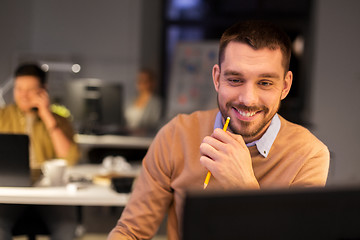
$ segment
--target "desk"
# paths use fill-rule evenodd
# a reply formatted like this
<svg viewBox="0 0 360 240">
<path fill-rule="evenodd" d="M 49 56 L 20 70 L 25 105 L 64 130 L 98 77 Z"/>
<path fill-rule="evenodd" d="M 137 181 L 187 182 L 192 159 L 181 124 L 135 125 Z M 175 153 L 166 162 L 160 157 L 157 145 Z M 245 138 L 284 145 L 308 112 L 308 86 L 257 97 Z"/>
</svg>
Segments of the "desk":
<svg viewBox="0 0 360 240">
<path fill-rule="evenodd" d="M 110 188 L 109 186 L 96 185 L 92 184 L 85 184 L 87 185 L 82 185 L 75 191 L 69 190 L 66 186 L 52 187 L 0 187 L 0 203 L 13 204 L 27 204 L 50 205 L 62 205 L 85 206 L 125 206 L 131 194 L 125 193 L 118 193 Z M 89 179 L 101 170 L 101 165 L 87 164 L 82 164 L 69 169 L 70 174 L 81 174 Z M 132 172 L 128 172 L 128 175 L 137 176 L 140 170 L 140 166 L 135 166 Z"/>
<path fill-rule="evenodd" d="M 97 163 L 101 162 L 104 157 L 108 155 L 119 155 L 124 156 L 127 160 L 131 161 L 136 160 L 136 161 L 141 160 L 144 156 L 153 139 L 152 137 L 127 136 L 113 135 L 93 135 L 75 134 L 75 140 L 78 144 L 80 146 L 82 158 L 79 162 L 86 163 Z M 96 149 L 103 149 L 95 153 L 91 151 Z"/>
<path fill-rule="evenodd" d="M 92 135 L 76 134 L 75 137 L 76 142 L 82 147 L 90 148 L 93 147 L 107 147 L 130 148 L 142 148 L 147 149 L 150 145 L 153 139 L 152 137 L 144 137 L 130 136 L 108 135 Z"/>
<path fill-rule="evenodd" d="M 93 206 L 100 207 L 121 207 L 120 209 L 126 205 L 130 197 L 130 193 L 118 193 L 108 186 L 104 185 L 96 185 L 89 182 L 83 182 L 78 185 L 78 188 L 69 188 L 69 185 L 56 187 L 43 186 L 33 187 L 0 187 L 0 203 L 5 204 L 45 205 L 51 205 L 74 206 L 77 208 L 78 225 L 76 230 L 79 235 L 83 234 L 85 230 L 85 226 L 83 221 L 84 215 L 84 207 L 89 207 Z M 29 239 L 36 239 L 34 238 L 29 238 L 34 234 L 44 233 L 44 229 L 39 221 L 31 217 L 28 218 L 23 216 L 21 219 L 23 222 L 18 223 L 13 233 L 18 234 L 28 234 Z M 92 177 L 99 174 L 102 170 L 102 165 L 88 164 L 81 164 L 68 169 L 68 174 L 72 176 L 76 176 L 88 179 L 92 179 Z M 138 166 L 134 166 L 131 170 L 126 172 L 126 174 L 136 176 L 140 169 Z M 105 223 L 106 229 L 110 229 L 114 226 L 112 224 L 106 225 Z M 97 221 L 100 217 L 96 215 Z M 28 225 L 30 221 L 32 224 Z"/>
<path fill-rule="evenodd" d="M 125 206 L 131 194 L 121 194 L 116 192 L 108 187 L 104 186 L 91 185 L 77 190 L 76 192 L 72 191 L 68 191 L 66 187 L 0 187 L 0 203 L 13 204 L 24 204 L 47 205 L 61 205 L 84 206 Z"/>
</svg>

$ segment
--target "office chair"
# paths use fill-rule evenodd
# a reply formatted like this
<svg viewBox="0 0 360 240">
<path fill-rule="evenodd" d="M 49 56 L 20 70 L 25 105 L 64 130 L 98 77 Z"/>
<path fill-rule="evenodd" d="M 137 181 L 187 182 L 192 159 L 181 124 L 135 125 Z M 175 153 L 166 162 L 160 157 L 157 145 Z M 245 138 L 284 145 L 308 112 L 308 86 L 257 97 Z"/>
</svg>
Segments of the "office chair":
<svg viewBox="0 0 360 240">
<path fill-rule="evenodd" d="M 15 225 L 12 230 L 12 235 L 14 236 L 18 236 L 25 235 L 28 239 L 29 240 L 36 240 L 36 236 L 41 235 L 50 235 L 50 232 L 47 227 L 43 220 L 30 210 L 26 210 L 24 214 L 22 216 L 15 224 Z M 78 226 L 77 226 L 75 234 L 78 237 L 82 236 L 85 234 L 86 230 L 82 223 L 82 210 L 81 206 L 78 206 L 77 209 Z"/>
<path fill-rule="evenodd" d="M 28 240 L 36 240 L 36 236 L 39 235 L 49 235 L 50 233 L 47 227 L 43 221 L 43 220 L 39 218 L 36 214 L 31 214 L 31 212 L 30 211 L 26 211 L 24 215 L 22 216 L 20 220 L 18 220 L 13 228 L 12 232 L 13 236 L 18 236 L 23 235 L 27 236 Z"/>
</svg>

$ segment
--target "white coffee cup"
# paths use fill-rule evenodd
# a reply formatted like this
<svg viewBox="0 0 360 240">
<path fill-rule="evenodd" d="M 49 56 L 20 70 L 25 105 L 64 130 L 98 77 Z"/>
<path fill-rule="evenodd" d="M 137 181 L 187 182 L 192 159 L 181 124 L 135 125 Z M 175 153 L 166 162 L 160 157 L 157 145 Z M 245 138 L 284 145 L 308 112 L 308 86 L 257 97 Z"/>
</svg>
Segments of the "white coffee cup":
<svg viewBox="0 0 360 240">
<path fill-rule="evenodd" d="M 65 175 L 67 167 L 67 163 L 66 160 L 62 159 L 55 159 L 44 162 L 42 166 L 42 170 L 44 177 L 46 183 L 47 181 L 49 185 L 54 186 L 60 186 L 65 184 Z"/>
</svg>

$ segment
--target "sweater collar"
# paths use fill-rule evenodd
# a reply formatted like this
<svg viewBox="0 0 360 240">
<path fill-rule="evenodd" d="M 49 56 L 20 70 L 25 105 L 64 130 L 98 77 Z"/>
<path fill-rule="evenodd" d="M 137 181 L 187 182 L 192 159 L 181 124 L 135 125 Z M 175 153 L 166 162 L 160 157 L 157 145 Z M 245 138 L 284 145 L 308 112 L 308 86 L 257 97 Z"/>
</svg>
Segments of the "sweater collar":
<svg viewBox="0 0 360 240">
<path fill-rule="evenodd" d="M 275 114 L 268 128 L 261 138 L 260 139 L 250 143 L 246 144 L 249 147 L 256 145 L 258 151 L 262 156 L 266 158 L 267 157 L 272 146 L 279 131 L 281 126 L 281 122 L 279 117 L 278 114 Z M 218 112 L 216 116 L 214 127 L 214 129 L 217 128 L 223 128 L 222 117 L 220 112 Z"/>
</svg>

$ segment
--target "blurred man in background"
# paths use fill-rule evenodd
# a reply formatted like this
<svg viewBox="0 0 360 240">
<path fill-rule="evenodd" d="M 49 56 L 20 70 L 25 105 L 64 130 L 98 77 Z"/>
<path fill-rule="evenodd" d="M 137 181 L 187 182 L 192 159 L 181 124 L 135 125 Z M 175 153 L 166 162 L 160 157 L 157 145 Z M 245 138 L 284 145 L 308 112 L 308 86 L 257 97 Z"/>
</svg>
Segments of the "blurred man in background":
<svg viewBox="0 0 360 240">
<path fill-rule="evenodd" d="M 65 159 L 69 165 L 75 164 L 79 158 L 79 149 L 73 138 L 74 132 L 70 122 L 65 118 L 53 113 L 50 109 L 50 100 L 49 95 L 46 89 L 46 74 L 40 67 L 35 64 L 24 64 L 17 68 L 15 74 L 13 95 L 15 103 L 6 106 L 0 110 L 0 133 L 28 134 L 30 139 L 30 164 L 32 179 L 34 183 L 40 179 L 41 173 L 41 167 L 44 162 L 52 159 L 59 158 Z M 0 239 L 7 240 L 12 240 L 11 232 L 14 225 L 24 212 L 30 209 L 33 213 L 41 216 L 50 231 L 51 239 L 57 240 L 73 239 L 76 226 L 76 207 L 49 206 L 5 205 L 0 205 Z"/>
</svg>

